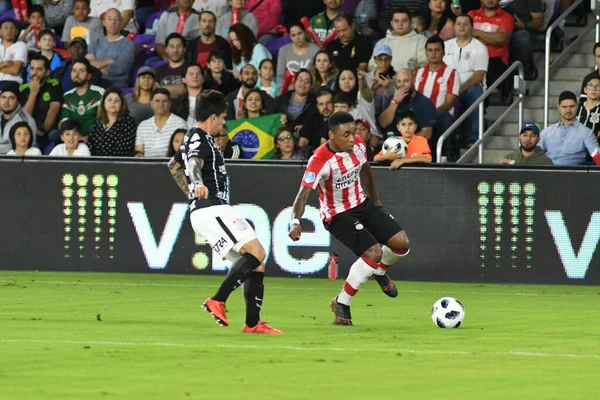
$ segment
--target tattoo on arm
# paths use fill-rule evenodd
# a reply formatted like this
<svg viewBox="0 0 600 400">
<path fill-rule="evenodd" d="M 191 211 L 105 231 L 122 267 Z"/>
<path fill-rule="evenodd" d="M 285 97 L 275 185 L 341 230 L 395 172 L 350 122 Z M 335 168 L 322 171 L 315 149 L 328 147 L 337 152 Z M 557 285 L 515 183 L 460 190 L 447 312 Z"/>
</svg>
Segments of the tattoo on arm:
<svg viewBox="0 0 600 400">
<path fill-rule="evenodd" d="M 175 182 L 182 191 L 187 197 L 189 195 L 189 191 L 184 171 L 180 164 L 173 158 L 169 161 L 168 166 L 169 170 Z"/>
<path fill-rule="evenodd" d="M 360 173 L 361 180 L 366 190 L 368 195 L 377 203 L 379 202 L 379 199 L 375 184 L 371 166 L 367 163 L 364 163 Z"/>
<path fill-rule="evenodd" d="M 310 195 L 313 190 L 312 188 L 306 186 L 302 186 L 299 191 L 294 202 L 293 206 L 292 215 L 292 219 L 300 219 L 304 213 L 306 204 Z"/>
<path fill-rule="evenodd" d="M 204 185 L 203 183 L 201 170 L 203 166 L 204 162 L 201 158 L 193 157 L 188 160 L 188 166 L 190 177 L 191 182 L 197 186 Z"/>
</svg>

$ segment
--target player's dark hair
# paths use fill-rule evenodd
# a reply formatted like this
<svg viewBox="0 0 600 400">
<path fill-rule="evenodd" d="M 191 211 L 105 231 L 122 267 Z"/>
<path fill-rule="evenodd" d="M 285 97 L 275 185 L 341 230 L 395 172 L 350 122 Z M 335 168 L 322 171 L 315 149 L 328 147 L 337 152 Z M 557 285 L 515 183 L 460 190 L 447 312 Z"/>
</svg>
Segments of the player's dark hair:
<svg viewBox="0 0 600 400">
<path fill-rule="evenodd" d="M 78 120 L 74 118 L 68 118 L 61 122 L 60 125 L 60 131 L 61 135 L 66 131 L 74 130 L 80 134 L 81 134 L 82 130 L 82 126 L 79 120 Z"/>
<path fill-rule="evenodd" d="M 48 71 L 49 71 L 51 67 L 50 60 L 44 56 L 40 53 L 34 53 L 30 58 L 30 66 L 32 61 L 42 61 L 47 72 Z"/>
<path fill-rule="evenodd" d="M 418 121 L 416 113 L 410 109 L 407 108 L 400 111 L 396 114 L 396 122 L 397 120 L 399 124 L 403 119 L 410 119 L 418 125 Z"/>
<path fill-rule="evenodd" d="M 354 117 L 350 113 L 338 111 L 334 113 L 329 117 L 328 122 L 328 126 L 329 130 L 333 131 L 339 128 L 340 125 L 352 122 L 354 122 Z"/>
<path fill-rule="evenodd" d="M 167 97 L 171 102 L 170 92 L 165 88 L 159 87 L 155 89 L 154 89 L 151 94 L 151 101 L 153 100 L 155 96 L 161 94 L 167 96 Z"/>
<path fill-rule="evenodd" d="M 227 111 L 227 104 L 222 93 L 214 90 L 209 90 L 201 93 L 196 103 L 195 110 L 195 119 L 199 122 L 205 122 L 210 116 L 215 115 L 219 116 L 220 115 Z"/>
<path fill-rule="evenodd" d="M 425 50 L 431 44 L 440 44 L 443 51 L 444 49 L 445 51 L 445 46 L 444 41 L 438 36 L 437 35 L 430 37 L 427 41 L 425 46 Z"/>
<path fill-rule="evenodd" d="M 173 32 L 166 37 L 165 42 L 165 47 L 168 46 L 169 42 L 174 39 L 180 39 L 185 49 L 186 45 L 186 41 L 185 37 L 180 34 L 176 32 Z"/>
<path fill-rule="evenodd" d="M 32 147 L 33 139 L 33 133 L 32 129 L 29 125 L 28 122 L 22 121 L 14 124 L 11 128 L 9 132 L 9 137 L 11 144 L 13 150 L 16 150 L 16 146 L 15 137 L 16 131 L 20 128 L 25 127 L 29 130 L 30 136 L 29 142 L 27 146 L 27 148 L 31 148 Z"/>
</svg>

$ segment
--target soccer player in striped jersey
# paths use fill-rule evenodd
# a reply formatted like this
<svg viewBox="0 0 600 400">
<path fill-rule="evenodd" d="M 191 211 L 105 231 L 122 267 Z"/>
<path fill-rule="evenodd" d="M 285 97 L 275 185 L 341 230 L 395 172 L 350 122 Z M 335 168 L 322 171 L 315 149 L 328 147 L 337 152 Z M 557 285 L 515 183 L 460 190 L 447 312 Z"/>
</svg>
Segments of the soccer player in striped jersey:
<svg viewBox="0 0 600 400">
<path fill-rule="evenodd" d="M 221 92 L 209 90 L 202 93 L 196 102 L 195 111 L 196 126 L 188 131 L 179 150 L 170 161 L 168 166 L 174 180 L 190 201 L 190 220 L 195 233 L 205 238 L 218 255 L 233 262 L 229 272 L 215 295 L 205 301 L 203 306 L 221 326 L 228 326 L 225 303 L 231 293 L 248 279 L 244 289 L 246 304 L 246 323 L 242 331 L 246 333 L 283 334 L 282 331 L 273 328 L 259 320 L 264 294 L 264 261 L 266 254 L 253 229 L 244 218 L 240 217 L 228 203 L 229 188 L 223 154 L 213 138 L 221 132 L 226 115 L 227 105 Z"/>
<path fill-rule="evenodd" d="M 393 216 L 385 211 L 381 205 L 375 185 L 371 168 L 367 161 L 366 146 L 360 136 L 356 135 L 355 119 L 347 112 L 336 112 L 328 119 L 329 133 L 329 140 L 319 147 L 310 159 L 301 183 L 301 187 L 293 205 L 289 236 L 294 241 L 299 241 L 302 231 L 300 220 L 304 212 L 307 201 L 312 191 L 317 189 L 319 193 L 320 212 L 325 228 L 355 253 L 359 257 L 352 265 L 341 292 L 331 303 L 332 310 L 335 314 L 334 324 L 345 325 L 352 325 L 350 306 L 352 300 L 362 285 L 372 276 L 376 279 L 384 293 L 391 297 L 397 297 L 397 288 L 386 272 L 390 266 L 408 254 L 410 246 L 407 234 Z M 363 189 L 361 182 L 365 187 L 367 194 Z"/>
</svg>

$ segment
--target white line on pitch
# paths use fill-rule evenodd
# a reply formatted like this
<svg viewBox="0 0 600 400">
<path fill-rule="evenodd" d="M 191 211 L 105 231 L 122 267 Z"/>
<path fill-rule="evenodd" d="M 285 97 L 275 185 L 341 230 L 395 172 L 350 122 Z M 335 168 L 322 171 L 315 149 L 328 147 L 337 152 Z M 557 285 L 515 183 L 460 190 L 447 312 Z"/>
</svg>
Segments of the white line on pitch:
<svg viewBox="0 0 600 400">
<path fill-rule="evenodd" d="M 180 287 L 213 288 L 218 288 L 220 285 L 190 284 L 173 284 L 151 283 L 131 283 L 109 282 L 79 282 L 57 281 L 39 281 L 21 280 L 18 279 L 14 280 L 0 280 L 0 284 L 5 283 L 18 285 L 23 284 L 42 284 L 65 285 L 80 285 L 103 286 L 162 287 Z M 598 294 L 546 294 L 532 293 L 492 292 L 474 292 L 465 292 L 457 289 L 458 294 L 477 295 L 506 296 L 541 297 L 564 297 L 568 298 L 581 297 L 591 297 L 598 298 Z M 333 290 L 329 288 L 303 287 L 281 287 L 268 285 L 267 289 L 282 290 L 317 291 L 330 291 Z M 429 290 L 403 290 L 400 288 L 397 290 L 401 293 L 436 294 L 448 295 L 449 290 L 441 290 L 437 291 Z M 403 281 L 395 281 L 401 287 Z M 361 291 L 369 291 L 367 287 Z"/>
<path fill-rule="evenodd" d="M 361 348 L 315 347 L 275 345 L 271 346 L 267 345 L 208 344 L 192 344 L 160 342 L 136 342 L 102 341 L 66 340 L 6 339 L 0 339 L 0 343 L 27 343 L 50 344 L 85 345 L 131 346 L 134 347 L 170 347 L 193 348 L 224 348 L 239 349 L 262 350 L 280 350 L 309 351 L 322 352 L 326 351 L 339 352 L 357 352 L 372 351 L 386 353 L 402 353 L 436 355 L 450 355 L 483 356 L 493 355 L 504 356 L 539 357 L 572 358 L 591 359 L 600 359 L 600 354 L 581 354 L 559 353 L 528 352 L 524 351 L 488 352 L 449 351 L 443 350 L 423 350 L 396 348 Z"/>
</svg>

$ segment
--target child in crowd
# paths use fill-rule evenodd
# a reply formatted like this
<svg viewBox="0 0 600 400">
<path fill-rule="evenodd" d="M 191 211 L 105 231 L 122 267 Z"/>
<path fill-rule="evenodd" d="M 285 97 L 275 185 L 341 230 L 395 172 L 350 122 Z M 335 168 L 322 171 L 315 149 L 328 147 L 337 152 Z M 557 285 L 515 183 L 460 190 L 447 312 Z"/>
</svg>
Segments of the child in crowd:
<svg viewBox="0 0 600 400">
<path fill-rule="evenodd" d="M 167 156 L 171 157 L 175 155 L 179 149 L 184 139 L 186 132 L 187 134 L 187 129 L 180 128 L 175 130 L 171 136 L 169 148 Z"/>
<path fill-rule="evenodd" d="M 38 156 L 42 155 L 41 151 L 36 147 L 32 147 L 33 141 L 33 133 L 31 127 L 25 121 L 15 123 L 11 128 L 9 132 L 9 138 L 13 149 L 6 154 L 9 155 L 16 155 L 21 156 L 25 155 L 32 156 Z"/>
<path fill-rule="evenodd" d="M 38 44 L 42 55 L 50 60 L 50 71 L 54 71 L 56 69 L 62 66 L 66 61 L 57 53 L 53 50 L 56 46 L 55 34 L 53 30 L 49 29 L 44 29 L 39 33 L 38 40 Z M 27 69 L 27 82 L 30 82 L 30 67 L 28 64 Z"/>
<path fill-rule="evenodd" d="M 61 40 L 62 40 L 65 49 L 68 49 L 69 43 L 71 40 L 77 37 L 83 37 L 87 43 L 92 43 L 104 36 L 104 28 L 100 19 L 96 17 L 89 17 L 91 9 L 90 8 L 89 0 L 74 0 L 73 5 L 73 14 L 67 17 L 64 27 Z"/>
<path fill-rule="evenodd" d="M 431 23 L 431 18 L 423 14 L 415 14 L 411 20 L 413 29 L 419 34 L 423 35 L 428 38 L 432 34 L 427 31 Z"/>
<path fill-rule="evenodd" d="M 26 43 L 28 52 L 40 52 L 39 48 L 37 47 L 37 43 L 38 37 L 42 29 L 46 28 L 45 14 L 44 9 L 41 5 L 32 5 L 30 8 L 30 12 L 28 21 L 29 23 L 29 27 L 21 32 L 18 40 Z"/>
<path fill-rule="evenodd" d="M 275 82 L 274 77 L 275 73 L 275 69 L 273 61 L 269 59 L 265 59 L 260 62 L 258 72 L 259 76 L 256 87 L 262 90 L 268 94 L 273 98 L 278 97 L 280 89 L 280 85 Z"/>
<path fill-rule="evenodd" d="M 75 119 L 69 118 L 60 123 L 61 139 L 63 143 L 58 145 L 50 152 L 49 156 L 90 156 L 90 152 L 88 146 L 80 141 L 81 139 L 81 133 L 82 127 L 80 122 Z"/>
<path fill-rule="evenodd" d="M 398 123 L 397 128 L 400 133 L 400 137 L 405 141 L 407 145 L 406 154 L 403 158 L 398 154 L 390 151 L 386 152 L 381 151 L 374 157 L 374 161 L 379 163 L 386 162 L 391 162 L 391 169 L 399 169 L 403 164 L 416 163 L 432 163 L 432 158 L 430 148 L 427 139 L 421 136 L 415 135 L 418 125 L 417 116 L 412 110 L 404 109 L 397 114 Z"/>
<path fill-rule="evenodd" d="M 216 90 L 226 95 L 238 89 L 240 85 L 239 82 L 232 73 L 225 68 L 225 64 L 224 55 L 218 50 L 214 50 L 209 53 L 207 60 L 207 70 L 204 78 L 203 89 L 206 90 Z"/>
</svg>

